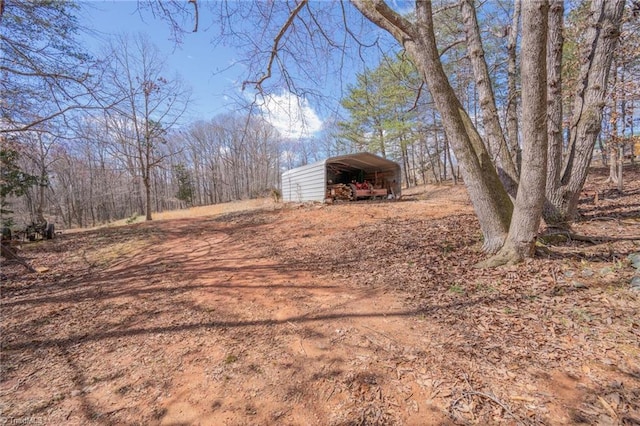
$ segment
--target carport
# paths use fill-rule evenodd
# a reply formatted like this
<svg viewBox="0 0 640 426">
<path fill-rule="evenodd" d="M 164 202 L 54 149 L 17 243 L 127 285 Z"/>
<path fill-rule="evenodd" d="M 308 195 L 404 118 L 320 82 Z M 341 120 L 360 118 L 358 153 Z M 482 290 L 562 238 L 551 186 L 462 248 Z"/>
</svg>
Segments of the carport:
<svg viewBox="0 0 640 426">
<path fill-rule="evenodd" d="M 390 194 L 393 199 L 399 197 L 401 193 L 401 169 L 399 163 L 365 152 L 333 157 L 311 164 L 286 171 L 282 173 L 282 193 L 284 201 L 295 202 L 315 201 L 322 202 L 338 200 L 352 200 L 360 198 L 373 197 L 387 198 Z M 357 187 L 357 196 L 355 192 Z"/>
</svg>

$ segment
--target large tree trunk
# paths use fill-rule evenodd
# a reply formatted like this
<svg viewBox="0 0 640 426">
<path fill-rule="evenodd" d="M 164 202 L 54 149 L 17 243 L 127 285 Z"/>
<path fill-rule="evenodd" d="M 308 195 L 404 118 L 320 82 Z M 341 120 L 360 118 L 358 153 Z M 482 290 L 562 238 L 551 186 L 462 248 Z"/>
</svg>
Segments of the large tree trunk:
<svg viewBox="0 0 640 426">
<path fill-rule="evenodd" d="M 611 69 L 612 73 L 612 86 L 611 95 L 612 99 L 610 113 L 610 122 L 611 126 L 607 143 L 609 155 L 609 173 L 608 182 L 617 184 L 619 180 L 617 163 L 618 161 L 620 146 L 620 141 L 618 137 L 618 112 L 617 79 L 617 64 L 615 60 L 613 60 Z"/>
<path fill-rule="evenodd" d="M 480 264 L 480 266 L 494 266 L 519 262 L 524 258 L 533 256 L 544 203 L 547 162 L 547 92 L 546 81 L 547 19 L 548 3 L 544 1 L 524 1 L 522 8 L 522 48 L 521 57 L 523 150 L 521 178 L 508 235 L 505 244 L 495 256 Z"/>
<path fill-rule="evenodd" d="M 564 0 L 551 0 L 548 18 L 548 31 L 547 68 L 548 124 L 547 128 L 548 138 L 547 182 L 556 182 L 560 180 L 562 168 L 563 138 L 563 117 L 562 80 L 561 76 L 562 64 L 562 53 L 564 41 L 563 28 Z M 553 211 L 553 205 L 546 199 L 542 215 L 547 216 L 547 212 Z"/>
<path fill-rule="evenodd" d="M 445 131 L 461 168 L 463 177 L 480 223 L 484 238 L 483 249 L 489 253 L 494 253 L 502 246 L 511 218 L 512 204 L 500 180 L 484 144 L 470 118 L 459 101 L 444 72 L 436 45 L 429 2 L 417 3 L 419 43 L 405 42 L 405 49 L 414 59 L 417 66 L 421 71 L 441 116 Z"/>
<path fill-rule="evenodd" d="M 586 48 L 582 56 L 582 67 L 571 120 L 569 144 L 564 163 L 563 170 L 558 179 L 547 182 L 546 196 L 549 203 L 544 212 L 544 219 L 549 227 L 567 228 L 574 217 L 581 190 L 586 179 L 596 140 L 601 128 L 602 116 L 611 63 L 620 32 L 621 19 L 624 7 L 624 0 L 592 0 L 590 11 L 590 26 L 586 35 Z"/>
<path fill-rule="evenodd" d="M 494 253 L 502 247 L 508 230 L 513 208 L 511 201 L 501 182 L 480 136 L 456 95 L 443 69 L 436 44 L 430 2 L 416 2 L 417 22 L 414 24 L 392 10 L 383 1 L 373 2 L 362 0 L 354 0 L 353 4 L 370 20 L 393 35 L 403 46 L 423 76 L 442 119 L 443 126 L 457 158 L 484 237 L 483 249 L 489 253 Z"/>
<path fill-rule="evenodd" d="M 514 162 L 519 173 L 521 166 L 521 150 L 519 144 L 518 131 L 517 102 L 518 98 L 516 85 L 517 73 L 517 48 L 518 29 L 520 17 L 520 0 L 514 0 L 514 9 L 512 21 L 508 36 L 508 43 L 507 47 L 508 55 L 508 99 L 506 117 L 507 115 L 507 134 Z"/>
<path fill-rule="evenodd" d="M 494 93 L 487 65 L 475 8 L 473 0 L 462 0 L 461 9 L 465 25 L 467 46 L 478 92 L 484 127 L 486 132 L 489 151 L 493 162 L 497 165 L 500 178 L 508 193 L 515 198 L 518 185 L 518 174 L 507 144 L 499 119 Z"/>
</svg>

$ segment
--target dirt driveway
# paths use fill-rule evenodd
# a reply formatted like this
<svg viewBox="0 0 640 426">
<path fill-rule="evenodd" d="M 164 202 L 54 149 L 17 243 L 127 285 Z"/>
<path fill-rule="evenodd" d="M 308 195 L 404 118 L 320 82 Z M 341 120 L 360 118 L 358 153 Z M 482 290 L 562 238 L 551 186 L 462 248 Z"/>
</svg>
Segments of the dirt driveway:
<svg viewBox="0 0 640 426">
<path fill-rule="evenodd" d="M 636 249 L 632 242 L 619 243 L 611 255 L 566 254 L 564 259 L 539 259 L 517 267 L 486 271 L 472 270 L 471 265 L 481 257 L 478 226 L 462 188 L 432 187 L 403 202 L 357 203 L 328 206 L 307 205 L 295 206 L 267 205 L 260 210 L 155 222 L 64 235 L 58 239 L 24 247 L 23 254 L 35 265 L 49 268 L 40 274 L 24 274 L 17 265 L 4 265 L 2 288 L 2 348 L 1 415 L 7 424 L 205 425 L 536 424 L 632 424 L 640 419 L 639 297 L 628 285 L 634 269 L 621 261 Z"/>
</svg>

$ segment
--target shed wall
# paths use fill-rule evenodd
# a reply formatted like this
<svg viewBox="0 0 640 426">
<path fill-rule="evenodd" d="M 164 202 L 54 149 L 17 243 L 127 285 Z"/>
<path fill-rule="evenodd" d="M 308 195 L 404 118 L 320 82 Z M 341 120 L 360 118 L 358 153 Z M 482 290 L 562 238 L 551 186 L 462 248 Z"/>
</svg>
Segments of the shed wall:
<svg viewBox="0 0 640 426">
<path fill-rule="evenodd" d="M 282 195 L 284 201 L 293 202 L 318 201 L 323 201 L 326 195 L 326 176 L 325 161 L 322 161 L 287 171 L 282 174 Z"/>
</svg>

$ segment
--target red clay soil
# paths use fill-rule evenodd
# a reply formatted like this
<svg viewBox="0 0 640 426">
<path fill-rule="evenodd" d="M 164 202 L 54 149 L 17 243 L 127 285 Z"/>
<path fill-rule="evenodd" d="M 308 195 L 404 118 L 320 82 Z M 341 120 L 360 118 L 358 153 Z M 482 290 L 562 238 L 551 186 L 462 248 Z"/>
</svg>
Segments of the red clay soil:
<svg viewBox="0 0 640 426">
<path fill-rule="evenodd" d="M 478 271 L 471 267 L 482 258 L 480 229 L 462 185 L 414 189 L 400 202 L 363 202 L 328 205 L 274 205 L 260 210 L 186 219 L 160 221 L 65 234 L 56 239 L 23 245 L 21 253 L 40 273 L 27 273 L 20 264 L 2 263 L 2 307 L 0 419 L 8 424 L 87 425 L 405 425 L 494 424 L 507 425 L 640 424 L 640 290 L 630 285 L 635 270 L 628 257 L 639 250 L 639 240 L 604 241 L 545 240 L 536 258 L 517 266 Z M 609 188 L 602 173 L 591 175 L 580 208 L 582 219 L 575 224 L 575 233 L 611 237 L 640 236 L 640 171 L 629 170 L 624 194 Z"/>
</svg>

